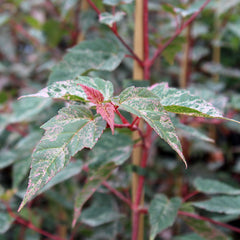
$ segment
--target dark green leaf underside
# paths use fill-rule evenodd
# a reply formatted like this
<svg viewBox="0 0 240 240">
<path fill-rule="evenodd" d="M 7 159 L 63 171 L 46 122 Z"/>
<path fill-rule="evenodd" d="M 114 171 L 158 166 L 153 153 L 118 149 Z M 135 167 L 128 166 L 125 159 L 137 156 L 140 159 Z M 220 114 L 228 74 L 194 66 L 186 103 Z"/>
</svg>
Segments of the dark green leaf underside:
<svg viewBox="0 0 240 240">
<path fill-rule="evenodd" d="M 91 197 L 101 184 L 104 181 L 110 176 L 112 172 L 116 167 L 116 165 L 115 164 L 111 162 L 99 168 L 98 170 L 90 172 L 89 176 L 82 190 L 78 196 L 77 197 L 75 202 L 74 213 L 74 217 L 73 221 L 72 226 L 75 226 L 77 220 L 81 214 L 82 208 L 83 206 L 90 197 Z"/>
</svg>

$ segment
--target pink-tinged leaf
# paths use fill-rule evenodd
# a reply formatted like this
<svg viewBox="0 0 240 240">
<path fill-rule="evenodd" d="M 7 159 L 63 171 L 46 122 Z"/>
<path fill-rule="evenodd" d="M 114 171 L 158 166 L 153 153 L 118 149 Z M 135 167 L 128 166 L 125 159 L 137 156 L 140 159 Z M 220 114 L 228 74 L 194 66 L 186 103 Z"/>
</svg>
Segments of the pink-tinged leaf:
<svg viewBox="0 0 240 240">
<path fill-rule="evenodd" d="M 113 135 L 114 133 L 114 114 L 116 110 L 115 109 L 114 105 L 112 103 L 108 102 L 108 103 L 97 104 L 96 106 L 97 112 L 98 113 L 101 115 L 104 120 L 106 120 L 110 127 Z"/>
<path fill-rule="evenodd" d="M 44 124 L 41 128 L 45 129 L 45 134 L 36 147 L 33 153 L 31 167 L 27 191 L 19 208 L 19 212 L 23 206 L 34 197 L 36 193 L 40 190 L 68 164 L 71 157 L 84 148 L 93 148 L 102 134 L 106 126 L 106 122 L 98 115 L 94 116 L 90 110 L 84 107 L 76 105 L 73 105 L 66 108 L 62 108 L 57 115 Z"/>
<path fill-rule="evenodd" d="M 92 88 L 82 84 L 79 84 L 82 88 L 87 96 L 87 99 L 93 103 L 95 104 L 99 104 L 103 102 L 104 101 L 104 97 L 102 93 L 96 89 Z"/>
</svg>

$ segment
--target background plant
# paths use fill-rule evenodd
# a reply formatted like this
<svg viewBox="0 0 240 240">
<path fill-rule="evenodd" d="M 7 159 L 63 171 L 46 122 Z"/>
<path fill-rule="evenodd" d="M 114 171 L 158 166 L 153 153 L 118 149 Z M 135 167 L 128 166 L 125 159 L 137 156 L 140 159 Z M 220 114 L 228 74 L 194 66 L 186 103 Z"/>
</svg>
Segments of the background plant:
<svg viewBox="0 0 240 240">
<path fill-rule="evenodd" d="M 14 1 L 2 3 L 1 22 L 1 84 L 1 170 L 1 229 L 3 239 L 23 237 L 39 239 L 43 236 L 53 239 L 131 239 L 143 239 L 141 216 L 145 215 L 145 238 L 156 239 L 238 239 L 239 171 L 238 162 L 239 126 L 232 122 L 226 122 L 224 117 L 238 119 L 239 103 L 238 65 L 237 52 L 239 48 L 238 17 L 239 1 L 230 1 L 227 5 L 219 1 L 173 2 L 143 1 L 142 21 L 143 40 L 138 47 L 144 54 L 133 52 L 131 35 L 137 28 L 133 23 L 133 14 L 139 2 L 125 1 L 88 1 L 89 5 L 84 1 Z M 35 197 L 18 215 L 16 211 L 26 191 L 32 151 L 37 144 L 33 156 L 29 187 L 22 204 Z M 143 158 L 139 166 L 129 161 L 132 149 L 142 149 Z M 189 166 L 187 171 L 176 160 L 173 148 L 184 161 L 184 154 Z M 130 184 L 132 171 L 136 179 L 135 187 L 132 204 L 130 198 Z M 149 81 L 131 81 L 134 58 L 134 79 L 142 78 Z M 188 88 L 195 97 L 185 90 L 178 90 L 167 85 Z M 74 201 L 75 205 L 74 228 L 71 228 Z M 145 206 L 141 200 L 145 180 Z M 139 136 L 131 139 L 131 131 L 137 132 Z M 132 228 L 129 219 L 131 210 L 133 215 Z M 22 95 L 28 95 L 20 100 L 13 100 Z M 149 124 L 142 126 L 140 118 Z M 179 135 L 184 150 L 182 155 Z M 44 134 L 38 127 L 43 124 Z M 175 113 L 185 114 L 179 118 Z M 83 147 L 93 148 L 90 152 Z M 46 87 L 50 68 L 51 73 Z M 215 119 L 193 117 L 211 117 Z M 110 129 L 103 132 L 108 125 Z M 74 46 L 66 53 L 66 49 Z"/>
</svg>

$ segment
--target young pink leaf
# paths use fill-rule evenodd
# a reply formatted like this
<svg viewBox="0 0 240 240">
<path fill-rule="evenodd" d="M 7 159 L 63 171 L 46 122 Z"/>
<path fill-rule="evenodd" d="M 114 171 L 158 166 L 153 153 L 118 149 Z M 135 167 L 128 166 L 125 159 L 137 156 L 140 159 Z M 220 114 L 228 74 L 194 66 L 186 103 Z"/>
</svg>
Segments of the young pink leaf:
<svg viewBox="0 0 240 240">
<path fill-rule="evenodd" d="M 113 135 L 114 133 L 114 114 L 116 110 L 115 109 L 114 105 L 112 103 L 108 102 L 108 103 L 97 104 L 96 107 L 97 113 L 99 113 L 102 117 L 105 121 L 106 120 L 110 127 Z"/>
<path fill-rule="evenodd" d="M 99 104 L 103 102 L 104 101 L 104 97 L 102 93 L 99 91 L 93 88 L 86 86 L 82 84 L 79 84 L 83 89 L 86 95 L 87 95 L 87 99 L 93 103 L 95 104 Z"/>
</svg>

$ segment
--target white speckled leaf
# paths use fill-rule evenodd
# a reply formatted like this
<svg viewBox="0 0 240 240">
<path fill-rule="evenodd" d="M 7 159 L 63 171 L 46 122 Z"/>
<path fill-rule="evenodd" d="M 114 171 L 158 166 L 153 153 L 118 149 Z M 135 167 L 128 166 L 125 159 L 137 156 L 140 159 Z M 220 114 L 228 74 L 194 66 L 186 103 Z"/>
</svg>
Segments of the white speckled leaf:
<svg viewBox="0 0 240 240">
<path fill-rule="evenodd" d="M 197 190 L 201 192 L 203 192 L 207 194 L 218 194 L 235 195 L 239 195 L 240 193 L 240 189 L 236 187 L 234 187 L 228 184 L 217 180 L 211 179 L 201 178 L 199 177 L 194 180 L 194 185 Z"/>
<path fill-rule="evenodd" d="M 74 213 L 74 217 L 73 221 L 72 226 L 75 226 L 77 220 L 81 214 L 82 208 L 83 206 L 90 197 L 91 197 L 101 184 L 104 181 L 110 176 L 112 172 L 117 166 L 115 163 L 111 162 L 107 164 L 100 167 L 100 168 L 95 171 L 90 172 L 89 176 L 82 190 L 78 196 L 77 197 L 75 202 Z"/>
<path fill-rule="evenodd" d="M 197 96 L 192 95 L 189 91 L 185 90 L 181 90 L 174 88 L 169 88 L 167 83 L 162 83 L 160 84 L 156 84 L 149 88 L 152 92 L 160 98 L 160 101 L 163 106 L 165 110 L 176 113 L 199 117 L 219 118 L 223 118 L 223 116 L 221 112 L 217 109 L 210 103 L 209 103 Z"/>
<path fill-rule="evenodd" d="M 192 203 L 193 206 L 203 209 L 207 211 L 220 213 L 229 214 L 240 214 L 240 197 L 239 195 L 233 196 L 227 196 L 223 195 L 221 196 L 215 196 L 208 200 L 197 202 Z"/>
<path fill-rule="evenodd" d="M 82 87 L 80 84 L 89 87 L 96 89 L 102 93 L 104 97 L 104 100 L 108 100 L 113 94 L 113 86 L 111 82 L 99 78 L 95 78 L 79 76 L 80 77 L 77 77 L 73 80 L 62 81 L 60 82 L 56 82 L 41 90 L 38 93 L 24 96 L 22 97 L 33 97 L 54 98 L 58 98 L 67 100 L 84 101 L 88 101 L 88 100 L 87 96 Z"/>
<path fill-rule="evenodd" d="M 19 210 L 43 187 L 60 171 L 67 165 L 71 157 L 84 148 L 92 148 L 98 140 L 106 126 L 106 122 L 99 116 L 94 117 L 91 112 L 92 111 L 80 106 L 74 105 L 67 108 L 64 108 L 59 111 L 58 115 L 54 117 L 42 126 L 46 131 L 45 134 L 33 152 L 32 159 L 31 169 L 27 191 L 21 204 Z"/>
<path fill-rule="evenodd" d="M 114 6 L 118 5 L 119 4 L 128 4 L 133 2 L 133 0 L 103 0 L 103 3 L 107 5 Z"/>
<path fill-rule="evenodd" d="M 114 23 L 121 21 L 125 15 L 125 13 L 121 11 L 120 12 L 116 12 L 115 15 L 113 15 L 107 12 L 101 13 L 99 17 L 99 22 L 103 24 L 105 24 L 111 27 L 112 27 Z"/>
<path fill-rule="evenodd" d="M 151 229 L 150 232 L 150 240 L 154 240 L 157 234 L 169 227 L 172 226 L 177 216 L 177 214 L 178 210 L 181 205 L 181 199 L 177 197 L 170 199 L 168 199 L 165 195 L 161 194 L 157 194 L 154 198 L 151 203 L 149 208 L 150 222 Z"/>
<path fill-rule="evenodd" d="M 55 66 L 52 71 L 49 78 L 49 82 L 50 84 L 54 82 L 63 81 L 71 79 L 75 79 L 76 77 L 85 73 L 89 71 L 96 70 L 112 71 L 116 69 L 119 65 L 123 59 L 125 54 L 119 47 L 117 43 L 113 41 L 102 39 L 97 39 L 90 41 L 84 41 L 79 44 L 73 48 L 69 49 L 68 52 L 60 63 Z"/>
<path fill-rule="evenodd" d="M 181 144 L 178 137 L 174 126 L 168 114 L 164 109 L 160 102 L 158 97 L 150 91 L 145 88 L 140 88 L 130 87 L 123 91 L 120 95 L 118 104 L 120 108 L 134 114 L 143 119 L 155 130 L 157 134 L 171 146 L 178 154 L 186 165 L 185 159 L 182 152 Z"/>
</svg>

